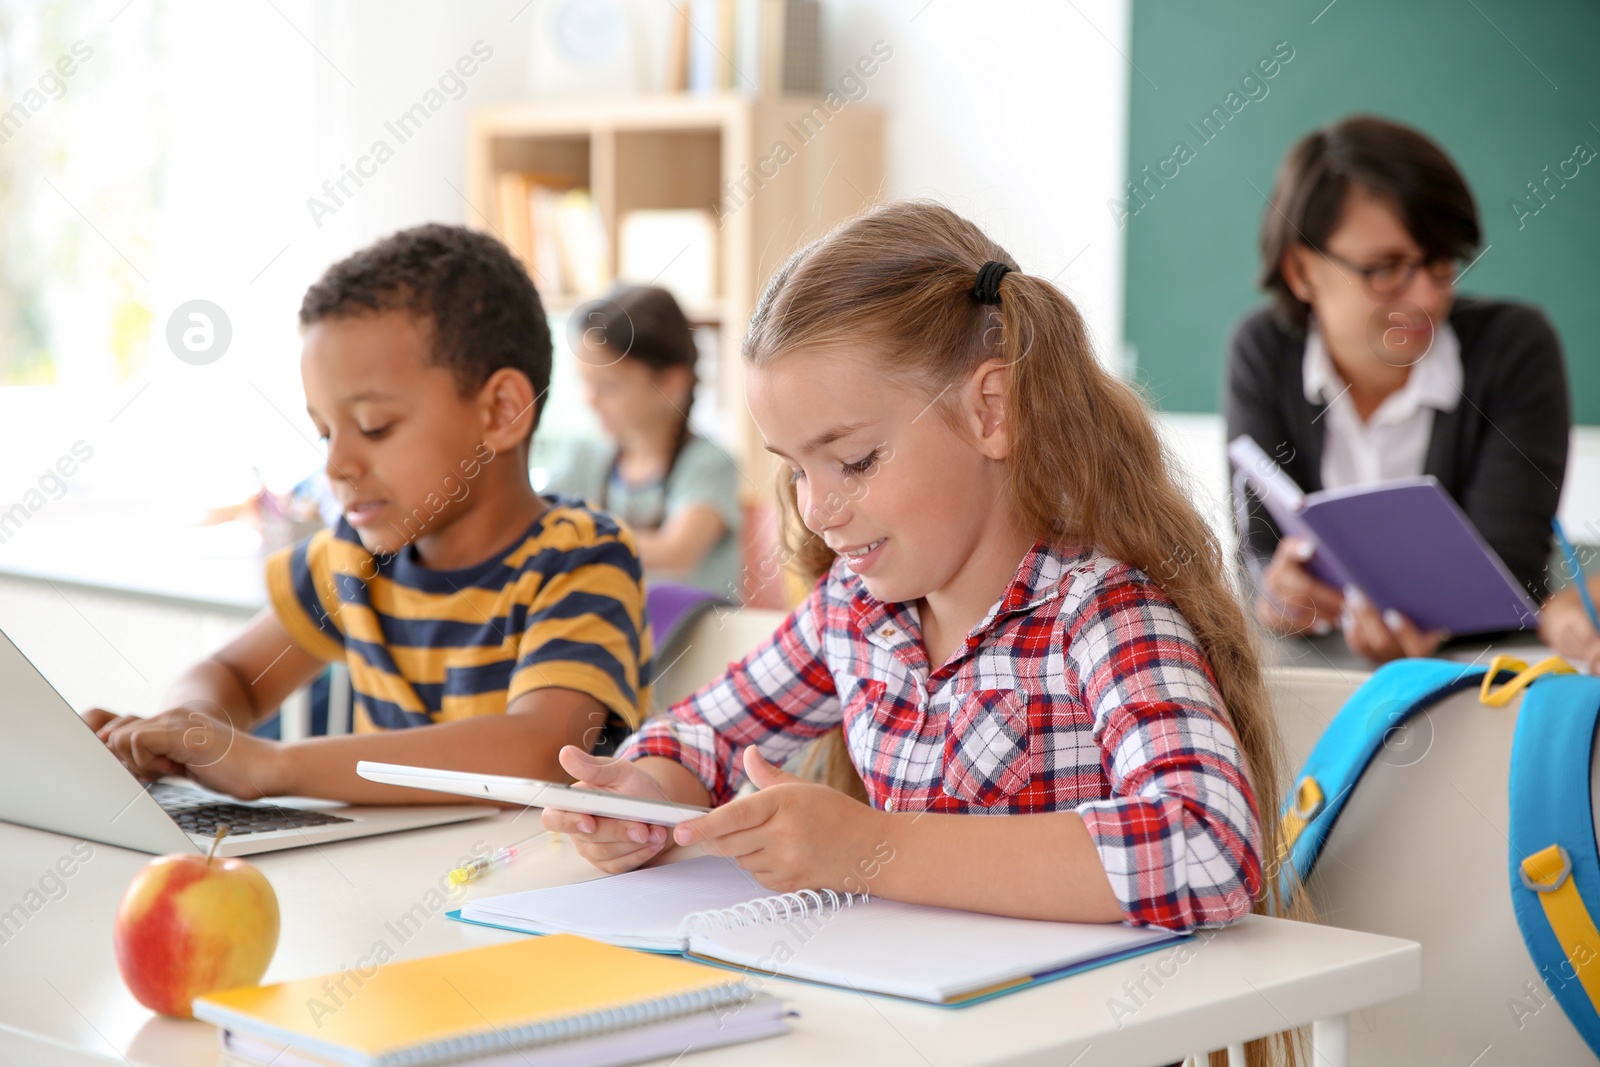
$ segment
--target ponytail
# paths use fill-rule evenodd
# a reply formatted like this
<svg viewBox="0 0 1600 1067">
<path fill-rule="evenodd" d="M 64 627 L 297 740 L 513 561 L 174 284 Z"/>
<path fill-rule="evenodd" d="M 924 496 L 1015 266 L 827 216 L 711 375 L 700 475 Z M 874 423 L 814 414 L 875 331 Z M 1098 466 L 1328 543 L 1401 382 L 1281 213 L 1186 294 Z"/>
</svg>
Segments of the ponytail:
<svg viewBox="0 0 1600 1067">
<path fill-rule="evenodd" d="M 1012 273 L 1004 281 L 995 337 L 1013 375 L 1007 397 L 1010 449 L 1007 470 L 1011 498 L 1021 521 L 1055 544 L 1090 546 L 1145 573 L 1172 601 L 1195 634 L 1233 724 L 1257 800 L 1262 832 L 1263 891 L 1257 910 L 1282 913 L 1274 867 L 1278 851 L 1277 814 L 1288 771 L 1263 679 L 1261 652 L 1245 605 L 1248 597 L 1215 534 L 1181 484 L 1176 463 L 1160 440 L 1147 403 L 1134 387 L 1105 371 L 1094 358 L 1081 317 L 1070 301 L 1047 280 Z M 1063 413 L 1093 432 L 1064 434 Z"/>
</svg>

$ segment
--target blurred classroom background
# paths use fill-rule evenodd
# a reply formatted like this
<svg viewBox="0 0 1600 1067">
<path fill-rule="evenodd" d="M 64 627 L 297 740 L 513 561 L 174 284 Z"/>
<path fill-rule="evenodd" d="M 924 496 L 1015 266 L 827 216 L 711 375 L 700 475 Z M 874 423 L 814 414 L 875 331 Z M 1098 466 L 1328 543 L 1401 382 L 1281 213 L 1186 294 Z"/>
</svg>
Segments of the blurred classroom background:
<svg viewBox="0 0 1600 1067">
<path fill-rule="evenodd" d="M 1301 133 L 1348 113 L 1368 110 L 1419 126 L 1453 154 L 1477 194 L 1487 249 L 1462 288 L 1541 303 L 1562 335 L 1578 420 L 1561 517 L 1580 540 L 1600 543 L 1600 312 L 1590 296 L 1600 251 L 1600 176 L 1545 180 L 1583 145 L 1600 145 L 1600 95 L 1585 48 L 1598 37 L 1600 14 L 1584 3 L 1420 2 L 1400 10 L 1343 3 L 1012 2 L 980 5 L 949 0 L 522 0 L 473 4 L 143 1 L 37 4 L 0 0 L 0 527 L 0 623 L 78 706 L 115 694 L 132 709 L 152 705 L 171 674 L 232 632 L 259 604 L 260 533 L 244 522 L 201 524 L 208 512 L 268 488 L 284 492 L 323 462 L 299 386 L 296 313 L 303 290 L 330 262 L 396 229 L 433 219 L 495 231 L 526 259 L 552 314 L 558 364 L 539 447 L 595 432 L 565 347 L 567 313 L 618 278 L 672 287 L 697 327 L 702 375 L 693 423 L 739 461 L 749 523 L 746 563 L 771 555 L 772 477 L 743 409 L 737 343 L 765 277 L 799 245 L 881 198 L 932 196 L 979 222 L 1030 272 L 1053 279 L 1083 310 L 1101 358 L 1147 387 L 1207 513 L 1230 542 L 1219 396 L 1228 328 L 1259 303 L 1255 242 L 1277 161 Z M 1197 148 L 1172 178 L 1148 180 L 1180 139 Z M 1240 85 L 1258 59 L 1292 54 L 1270 82 Z M 782 584 L 753 579 L 742 592 L 758 605 L 782 604 Z M 1220 106 L 1227 118 L 1208 139 L 1190 131 Z"/>
</svg>

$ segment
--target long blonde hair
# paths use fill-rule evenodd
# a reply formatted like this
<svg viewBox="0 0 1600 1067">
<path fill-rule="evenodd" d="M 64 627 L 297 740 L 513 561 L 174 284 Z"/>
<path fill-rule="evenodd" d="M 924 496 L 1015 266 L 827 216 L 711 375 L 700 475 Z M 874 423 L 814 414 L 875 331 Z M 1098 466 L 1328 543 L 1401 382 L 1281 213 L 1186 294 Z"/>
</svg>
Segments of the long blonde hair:
<svg viewBox="0 0 1600 1067">
<path fill-rule="evenodd" d="M 1279 804 L 1287 770 L 1262 675 L 1261 656 L 1240 588 L 1216 536 L 1184 490 L 1142 395 L 1097 362 L 1083 322 L 1074 304 L 1048 280 L 1024 273 L 1005 251 L 970 222 L 935 202 L 904 201 L 885 204 L 850 220 L 794 255 L 772 278 L 756 307 L 742 351 L 748 364 L 762 367 L 797 349 L 861 346 L 896 379 L 916 382 L 933 399 L 988 360 L 1004 360 L 1011 374 L 1004 408 L 1010 446 L 1006 477 L 1014 513 L 1039 540 L 1061 547 L 1089 547 L 1141 570 L 1170 598 L 1194 631 L 1231 720 L 1257 800 L 1262 838 L 1263 889 L 1253 910 L 1275 910 Z M 813 582 L 832 565 L 832 552 L 799 522 L 792 482 L 783 494 L 790 558 Z M 1007 264 L 997 307 L 971 297 L 978 270 L 989 260 Z M 837 732 L 827 740 L 820 776 L 835 783 L 856 778 Z M 1251 1060 L 1267 1063 L 1268 1049 L 1258 1042 Z"/>
</svg>

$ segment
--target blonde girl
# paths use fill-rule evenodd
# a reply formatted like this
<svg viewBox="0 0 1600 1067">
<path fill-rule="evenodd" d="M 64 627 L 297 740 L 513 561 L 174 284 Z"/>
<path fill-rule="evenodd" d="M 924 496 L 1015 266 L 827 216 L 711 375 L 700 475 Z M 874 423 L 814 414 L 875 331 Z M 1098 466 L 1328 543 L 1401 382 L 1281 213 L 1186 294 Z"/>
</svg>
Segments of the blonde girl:
<svg viewBox="0 0 1600 1067">
<path fill-rule="evenodd" d="M 766 288 L 744 344 L 749 405 L 765 444 L 792 472 L 790 499 L 805 527 L 801 562 L 828 563 L 814 589 L 772 637 L 724 675 L 643 728 L 610 760 L 567 747 L 561 764 L 587 786 L 716 807 L 668 835 L 664 828 L 546 809 L 545 826 L 573 834 L 579 851 L 605 872 L 626 871 L 688 844 L 733 858 L 768 889 L 865 889 L 890 899 L 1048 920 L 1119 921 L 1186 929 L 1230 923 L 1264 895 L 1263 856 L 1273 856 L 1279 773 L 1277 742 L 1246 617 L 1214 536 L 1181 489 L 1140 396 L 1096 363 L 1079 312 L 1048 280 L 1027 274 L 973 224 L 935 204 L 903 201 L 855 218 L 792 257 Z M 777 769 L 797 749 L 836 728 L 866 791 L 866 803 Z M 746 775 L 757 790 L 734 797 Z"/>
</svg>

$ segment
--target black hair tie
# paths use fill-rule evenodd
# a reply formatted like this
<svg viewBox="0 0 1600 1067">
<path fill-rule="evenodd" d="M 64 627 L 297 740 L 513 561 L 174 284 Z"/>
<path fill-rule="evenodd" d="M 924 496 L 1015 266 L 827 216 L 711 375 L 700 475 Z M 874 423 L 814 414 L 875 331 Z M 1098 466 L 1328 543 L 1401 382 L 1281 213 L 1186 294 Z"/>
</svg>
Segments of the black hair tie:
<svg viewBox="0 0 1600 1067">
<path fill-rule="evenodd" d="M 988 305 L 999 305 L 1001 301 L 999 291 L 1000 282 L 1004 275 L 1013 269 L 1006 264 L 996 261 L 986 261 L 978 271 L 972 295 L 980 303 Z"/>
</svg>

